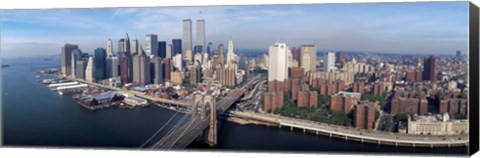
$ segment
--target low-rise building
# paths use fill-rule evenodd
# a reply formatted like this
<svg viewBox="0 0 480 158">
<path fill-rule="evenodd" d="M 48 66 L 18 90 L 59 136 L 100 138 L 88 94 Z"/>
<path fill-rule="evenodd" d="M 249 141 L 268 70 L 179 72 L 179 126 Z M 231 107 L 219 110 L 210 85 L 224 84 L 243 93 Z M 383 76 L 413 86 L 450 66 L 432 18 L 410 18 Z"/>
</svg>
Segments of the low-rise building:
<svg viewBox="0 0 480 158">
<path fill-rule="evenodd" d="M 408 123 L 407 134 L 418 135 L 451 135 L 468 134 L 469 130 L 469 120 L 451 120 L 448 113 L 439 114 L 428 116 L 422 116 L 414 115 L 408 118 Z"/>
</svg>

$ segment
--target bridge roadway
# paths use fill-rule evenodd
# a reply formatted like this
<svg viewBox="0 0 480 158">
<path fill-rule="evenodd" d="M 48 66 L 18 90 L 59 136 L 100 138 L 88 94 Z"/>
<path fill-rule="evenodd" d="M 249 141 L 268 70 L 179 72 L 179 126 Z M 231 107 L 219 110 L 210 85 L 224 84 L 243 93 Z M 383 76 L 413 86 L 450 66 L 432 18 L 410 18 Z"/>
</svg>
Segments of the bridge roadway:
<svg viewBox="0 0 480 158">
<path fill-rule="evenodd" d="M 232 111 L 228 114 L 235 117 L 244 118 L 277 124 L 280 127 L 290 127 L 293 131 L 293 128 L 300 129 L 304 131 L 311 131 L 313 133 L 342 138 L 348 140 L 352 140 L 380 144 L 399 146 L 407 146 L 438 147 L 467 146 L 469 142 L 468 135 L 450 136 L 426 136 L 402 134 L 398 134 L 376 131 L 370 131 L 341 126 L 332 125 L 306 120 L 287 117 L 270 114 L 254 113 L 246 112 Z"/>
<path fill-rule="evenodd" d="M 144 94 L 143 93 L 131 90 L 122 89 L 115 87 L 113 87 L 96 83 L 83 80 L 75 79 L 71 79 L 73 80 L 84 83 L 97 86 L 103 88 L 112 90 L 117 91 L 128 94 L 132 94 L 139 97 L 147 99 L 153 101 L 169 104 L 184 106 L 189 107 L 191 106 L 190 102 L 185 102 L 174 100 L 167 99 L 161 98 L 152 97 Z"/>
<path fill-rule="evenodd" d="M 169 135 L 162 141 L 157 142 L 153 145 L 148 148 L 151 149 L 164 149 L 168 150 L 173 149 L 182 149 L 189 145 L 194 140 L 203 133 L 204 130 L 209 127 L 210 119 L 210 115 L 207 114 L 205 118 L 201 119 L 199 115 L 195 115 L 198 117 L 193 118 L 187 123 L 184 124 L 180 127 L 174 130 L 171 135 Z M 256 76 L 247 83 L 240 88 L 237 88 L 229 91 L 227 96 L 223 97 L 221 100 L 216 103 L 217 110 L 216 111 L 218 117 L 222 114 L 243 95 L 247 92 L 248 87 L 250 87 L 260 76 Z"/>
</svg>

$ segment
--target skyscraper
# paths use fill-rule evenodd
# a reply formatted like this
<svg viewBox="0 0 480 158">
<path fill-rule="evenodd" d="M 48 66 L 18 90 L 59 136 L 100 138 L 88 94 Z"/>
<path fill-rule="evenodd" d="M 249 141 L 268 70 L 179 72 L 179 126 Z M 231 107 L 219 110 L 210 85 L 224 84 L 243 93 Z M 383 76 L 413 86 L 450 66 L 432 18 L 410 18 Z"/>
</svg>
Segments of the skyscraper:
<svg viewBox="0 0 480 158">
<path fill-rule="evenodd" d="M 183 56 L 185 55 L 183 51 L 182 53 L 182 40 L 180 39 L 174 39 L 172 40 L 173 48 L 173 52 L 172 57 L 176 55 L 177 54 L 182 54 Z"/>
<path fill-rule="evenodd" d="M 228 43 L 227 54 L 227 58 L 226 62 L 228 65 L 228 63 L 232 61 L 230 60 L 234 60 L 234 52 L 233 48 L 234 49 L 233 45 L 233 41 L 231 37 L 230 36 Z"/>
<path fill-rule="evenodd" d="M 288 78 L 288 67 L 287 65 L 288 55 L 290 51 L 288 47 L 285 43 L 275 43 L 269 47 L 269 51 L 268 56 L 269 56 L 268 63 L 269 61 L 268 74 L 268 81 L 279 81 L 283 82 L 284 80 Z"/>
<path fill-rule="evenodd" d="M 199 20 L 197 20 L 197 26 L 196 24 L 197 30 L 196 45 L 201 45 L 202 50 L 199 52 L 204 52 L 206 46 L 205 39 L 205 20 L 201 19 Z"/>
<path fill-rule="evenodd" d="M 81 60 L 82 58 L 82 53 L 80 49 L 74 49 L 72 52 L 71 62 L 72 66 L 71 64 L 72 70 L 71 69 L 72 74 L 72 78 L 76 78 L 76 74 L 77 64 L 76 65 L 77 60 Z"/>
<path fill-rule="evenodd" d="M 95 49 L 95 59 L 94 57 L 95 65 L 95 81 L 100 81 L 104 79 L 105 79 L 106 69 L 106 56 L 107 58 L 106 50 L 103 48 L 99 48 Z"/>
<path fill-rule="evenodd" d="M 214 47 L 212 42 L 209 42 L 206 49 L 206 52 L 210 58 L 211 57 L 213 56 L 213 47 Z"/>
<path fill-rule="evenodd" d="M 131 54 L 130 45 L 130 39 L 128 33 L 126 33 L 126 37 L 124 39 L 124 45 L 122 53 L 123 52 L 128 52 L 126 53 Z"/>
<path fill-rule="evenodd" d="M 66 43 L 62 48 L 62 51 L 60 56 L 60 60 L 61 72 L 63 76 L 68 76 L 72 75 L 72 56 L 72 52 L 74 49 L 78 49 L 78 45 L 75 45 Z"/>
<path fill-rule="evenodd" d="M 183 49 L 182 53 L 184 53 L 188 50 L 192 50 L 192 23 L 191 19 L 184 19 L 183 22 L 183 45 Z"/>
<path fill-rule="evenodd" d="M 107 44 L 107 56 L 112 57 L 110 56 L 114 56 L 113 46 L 112 41 L 111 39 L 108 39 Z"/>
<path fill-rule="evenodd" d="M 90 82 L 95 82 L 95 77 L 94 79 L 95 73 L 95 66 L 94 59 L 93 57 L 89 57 L 86 68 L 85 73 L 85 79 Z"/>
<path fill-rule="evenodd" d="M 119 67 L 119 60 L 117 56 L 107 56 L 106 63 L 106 74 L 105 78 L 118 77 Z"/>
<path fill-rule="evenodd" d="M 172 67 L 171 63 L 171 59 L 170 58 L 167 58 L 163 59 L 163 64 L 164 74 L 163 72 L 164 77 L 164 81 L 170 81 L 171 79 L 171 74 L 172 70 L 171 67 Z"/>
<path fill-rule="evenodd" d="M 151 80 L 150 79 L 150 59 L 145 53 L 141 47 L 141 44 L 139 48 L 139 53 L 133 57 L 133 82 L 136 83 L 143 85 L 149 84 Z"/>
<path fill-rule="evenodd" d="M 148 56 L 149 55 L 159 55 L 157 54 L 158 52 L 158 45 L 157 41 L 158 41 L 157 35 L 153 34 L 147 34 L 146 37 L 146 41 L 145 50 Z"/>
<path fill-rule="evenodd" d="M 119 54 L 121 52 L 126 52 L 125 47 L 125 42 L 124 38 L 121 38 L 118 42 L 118 50 Z"/>
<path fill-rule="evenodd" d="M 425 81 L 429 81 L 434 82 L 436 81 L 436 67 L 435 69 L 436 63 L 436 59 L 433 55 L 429 57 L 424 59 L 424 71 L 423 77 Z"/>
<path fill-rule="evenodd" d="M 161 58 L 165 58 L 167 55 L 167 49 L 166 42 L 164 41 L 159 41 L 157 44 L 157 53 L 155 53 L 155 55 L 161 57 Z"/>
<path fill-rule="evenodd" d="M 456 52 L 456 57 L 459 58 L 461 57 L 461 52 L 462 51 L 458 50 Z"/>
<path fill-rule="evenodd" d="M 218 51 L 217 49 L 219 57 L 219 61 L 220 65 L 221 65 L 223 66 L 225 62 L 224 51 L 224 46 L 225 45 L 222 44 L 218 45 Z"/>
<path fill-rule="evenodd" d="M 118 57 L 114 54 L 112 41 L 110 38 L 107 43 L 107 54 L 106 63 L 105 78 L 116 77 L 118 76 L 118 67 L 119 61 Z M 118 46 L 119 52 L 122 52 L 124 43 L 123 44 L 123 39 L 121 39 L 121 43 L 119 40 Z"/>
<path fill-rule="evenodd" d="M 300 65 L 305 69 L 305 72 L 311 71 L 315 71 L 316 69 L 316 61 L 317 63 L 316 54 L 317 50 L 315 46 L 316 45 L 302 45 L 300 49 L 301 57 Z M 308 60 L 310 61 L 305 61 Z M 308 66 L 306 65 L 309 64 Z M 307 57 L 308 56 L 310 57 Z"/>
<path fill-rule="evenodd" d="M 298 47 L 294 47 L 291 49 L 293 60 L 296 60 L 299 64 L 301 61 L 301 56 L 300 51 Z"/>
<path fill-rule="evenodd" d="M 132 59 L 132 54 L 130 44 L 130 39 L 128 33 L 126 33 L 126 37 L 124 39 L 124 47 L 123 49 L 125 53 L 123 54 L 125 54 L 123 58 L 126 59 L 126 66 L 125 64 L 126 72 L 126 79 L 125 83 L 128 83 L 132 81 L 133 77 L 132 68 L 133 70 Z"/>
<path fill-rule="evenodd" d="M 173 52 L 172 54 L 173 50 L 173 45 L 172 44 L 168 44 L 168 46 L 166 48 L 166 58 L 172 58 L 173 54 L 172 56 Z"/>
<path fill-rule="evenodd" d="M 311 55 L 310 51 L 311 50 L 306 47 L 300 47 L 301 51 L 300 52 L 300 67 L 304 68 L 304 71 L 307 72 L 311 70 L 311 61 L 310 56 L 311 58 L 310 53 Z"/>
<path fill-rule="evenodd" d="M 201 69 L 199 65 L 191 65 L 188 67 L 189 77 L 189 81 L 191 85 L 196 85 L 197 83 L 201 83 Z"/>
<path fill-rule="evenodd" d="M 123 85 L 124 84 L 125 84 L 129 82 L 128 75 L 128 62 L 126 58 L 125 57 L 120 59 L 120 79 Z"/>
<path fill-rule="evenodd" d="M 343 52 L 339 52 L 338 55 L 336 62 L 341 63 L 343 66 L 343 63 L 347 62 L 346 61 L 345 53 Z"/>
<path fill-rule="evenodd" d="M 194 47 L 193 54 L 202 53 L 203 51 L 203 46 L 201 45 L 195 45 Z"/>
<path fill-rule="evenodd" d="M 154 57 L 153 59 L 154 67 L 154 74 L 153 79 L 154 77 L 153 83 L 156 84 L 162 84 L 164 82 L 163 79 L 163 71 L 162 58 L 158 57 Z"/>
<path fill-rule="evenodd" d="M 324 64 L 323 62 L 324 69 L 322 69 L 326 72 L 330 71 L 335 69 L 335 52 L 327 52 L 326 54 L 325 52 L 324 59 Z"/>
<path fill-rule="evenodd" d="M 85 79 L 85 73 L 86 69 L 87 61 L 83 60 L 85 59 L 81 59 L 76 61 L 76 69 L 75 76 L 76 74 L 75 78 L 78 79 L 86 80 Z"/>
<path fill-rule="evenodd" d="M 173 64 L 175 69 L 176 67 L 176 70 L 182 71 L 183 67 L 182 66 L 183 62 L 182 64 L 183 61 L 182 54 L 178 54 L 176 55 L 172 58 L 173 60 Z"/>
<path fill-rule="evenodd" d="M 136 37 L 135 38 L 132 43 L 132 48 L 131 53 L 132 51 L 132 56 L 134 56 L 139 53 L 139 43 Z"/>
</svg>

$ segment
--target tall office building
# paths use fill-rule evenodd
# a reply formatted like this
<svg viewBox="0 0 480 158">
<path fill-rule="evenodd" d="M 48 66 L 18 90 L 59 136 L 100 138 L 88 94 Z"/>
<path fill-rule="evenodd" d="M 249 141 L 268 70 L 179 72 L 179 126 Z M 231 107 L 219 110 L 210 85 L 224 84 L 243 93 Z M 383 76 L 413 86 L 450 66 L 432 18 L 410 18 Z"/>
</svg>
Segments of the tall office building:
<svg viewBox="0 0 480 158">
<path fill-rule="evenodd" d="M 128 62 L 126 58 L 120 58 L 119 62 L 120 70 L 120 79 L 122 84 L 124 84 L 129 83 L 128 72 Z"/>
<path fill-rule="evenodd" d="M 140 80 L 141 76 L 140 78 L 140 63 L 141 65 L 140 60 L 141 62 L 140 58 L 141 54 L 136 54 L 138 55 L 134 55 L 132 59 L 133 59 L 132 63 L 133 67 L 133 78 L 132 82 L 135 83 L 140 84 L 141 81 Z"/>
<path fill-rule="evenodd" d="M 127 52 L 126 52 L 124 56 L 124 57 L 126 60 L 126 69 L 127 75 L 126 73 L 127 79 L 127 83 L 128 83 L 132 82 L 133 78 L 133 57 L 131 53 Z"/>
<path fill-rule="evenodd" d="M 182 53 L 184 53 L 188 50 L 192 50 L 192 23 L 191 19 L 184 19 L 183 22 L 183 45 L 183 49 Z"/>
<path fill-rule="evenodd" d="M 197 22 L 196 26 L 197 30 L 196 45 L 200 45 L 202 46 L 200 52 L 204 52 L 205 50 L 206 45 L 205 40 L 205 20 L 201 19 L 199 20 L 197 20 Z"/>
<path fill-rule="evenodd" d="M 113 48 L 113 44 L 111 39 L 108 39 L 107 44 L 107 54 L 106 63 L 105 78 L 117 77 L 118 75 L 118 59 L 115 54 Z M 120 49 L 124 49 L 122 48 L 120 48 L 120 40 L 118 45 L 119 47 L 119 51 L 120 53 Z M 122 42 L 122 47 L 123 47 L 123 40 Z"/>
<path fill-rule="evenodd" d="M 125 47 L 125 42 L 124 38 L 121 38 L 118 42 L 118 51 L 119 53 L 124 52 L 126 52 Z"/>
<path fill-rule="evenodd" d="M 299 64 L 301 61 L 301 56 L 300 51 L 298 47 L 294 47 L 291 49 L 293 60 L 296 60 Z"/>
<path fill-rule="evenodd" d="M 86 61 L 82 59 L 76 61 L 76 66 L 75 77 L 76 79 L 80 79 L 85 80 L 85 73 L 86 69 L 87 61 Z"/>
<path fill-rule="evenodd" d="M 425 81 L 429 81 L 434 82 L 436 81 L 436 67 L 435 69 L 436 63 L 436 59 L 433 55 L 429 57 L 424 59 L 424 71 L 423 77 Z"/>
<path fill-rule="evenodd" d="M 206 53 L 207 53 L 209 57 L 213 57 L 214 53 L 213 55 L 213 47 L 214 47 L 212 42 L 209 42 L 207 45 L 206 49 Z"/>
<path fill-rule="evenodd" d="M 345 53 L 344 52 L 340 52 L 339 51 L 338 56 L 336 60 L 337 63 L 341 63 L 343 65 L 344 62 L 345 64 L 346 60 Z"/>
<path fill-rule="evenodd" d="M 71 69 L 72 74 L 72 78 L 76 78 L 76 66 L 77 66 L 76 62 L 77 60 L 81 60 L 82 58 L 82 53 L 80 49 L 74 49 L 72 52 L 71 63 L 72 71 Z"/>
<path fill-rule="evenodd" d="M 167 49 L 166 42 L 164 41 L 159 41 L 157 44 L 157 53 L 155 53 L 155 55 L 161 57 L 161 58 L 165 58 L 167 55 Z"/>
<path fill-rule="evenodd" d="M 324 69 L 322 69 L 326 72 L 328 72 L 332 70 L 335 70 L 335 52 L 327 52 L 326 54 L 325 52 L 324 59 L 324 64 L 323 62 Z"/>
<path fill-rule="evenodd" d="M 153 34 L 147 34 L 146 37 L 146 41 L 145 50 L 148 56 L 149 55 L 159 55 L 157 54 L 158 52 L 158 45 L 157 41 L 158 41 L 157 35 Z"/>
<path fill-rule="evenodd" d="M 90 82 L 95 82 L 95 66 L 94 59 L 93 57 L 89 57 L 88 60 L 85 72 L 85 80 L 86 80 Z"/>
<path fill-rule="evenodd" d="M 150 60 L 149 61 L 150 58 L 148 57 L 140 46 L 138 50 L 139 50 L 139 53 L 133 57 L 133 82 L 136 83 L 143 85 L 150 84 Z"/>
<path fill-rule="evenodd" d="M 61 72 L 63 76 L 71 76 L 72 74 L 72 56 L 72 52 L 74 49 L 78 49 L 78 45 L 75 45 L 66 43 L 62 48 L 62 51 L 60 56 L 60 60 Z"/>
<path fill-rule="evenodd" d="M 125 56 L 124 56 L 127 62 L 126 65 L 127 72 L 126 77 L 127 75 L 127 79 L 126 83 L 130 83 L 133 79 L 133 75 L 132 68 L 133 70 L 132 59 L 132 54 L 131 50 L 130 39 L 128 33 L 126 33 L 126 37 L 124 39 L 124 48 L 123 48 L 126 53 L 125 52 Z"/>
<path fill-rule="evenodd" d="M 95 59 L 94 57 L 95 65 L 95 81 L 100 81 L 104 79 L 105 79 L 106 69 L 106 60 L 107 56 L 106 51 L 104 48 L 98 48 L 94 50 L 95 54 Z"/>
<path fill-rule="evenodd" d="M 173 48 L 172 56 L 175 56 L 177 54 L 182 54 L 183 56 L 185 55 L 183 51 L 182 53 L 182 40 L 180 39 L 174 39 L 172 40 Z"/>
<path fill-rule="evenodd" d="M 182 63 L 183 65 L 182 61 L 183 62 L 182 54 L 178 54 L 176 55 L 172 58 L 173 60 L 173 64 L 175 69 L 176 67 L 176 70 L 182 71 L 183 68 Z"/>
<path fill-rule="evenodd" d="M 173 52 L 172 54 L 173 50 L 173 46 L 174 45 L 170 44 L 166 47 L 166 58 L 172 58 L 173 54 L 172 56 Z"/>
<path fill-rule="evenodd" d="M 164 82 L 163 79 L 163 71 L 162 58 L 158 57 L 154 57 L 153 59 L 154 69 L 154 74 L 153 79 L 154 77 L 153 83 L 156 84 L 162 84 Z"/>
<path fill-rule="evenodd" d="M 217 49 L 218 53 L 219 61 L 220 65 L 221 65 L 223 66 L 225 62 L 224 51 L 224 46 L 225 45 L 221 44 L 219 45 L 218 46 L 218 51 Z"/>
<path fill-rule="evenodd" d="M 139 47 L 139 43 L 136 37 L 135 38 L 132 43 L 132 51 L 131 49 L 132 56 L 134 56 L 139 53 L 139 49 L 140 49 Z"/>
<path fill-rule="evenodd" d="M 112 57 L 110 56 L 114 56 L 113 45 L 112 40 L 110 39 L 108 39 L 107 44 L 107 56 Z"/>
<path fill-rule="evenodd" d="M 163 60 L 163 66 L 164 72 L 163 70 L 164 77 L 164 81 L 170 81 L 171 79 L 171 75 L 172 69 L 171 60 L 170 58 L 166 58 L 164 59 Z"/>
<path fill-rule="evenodd" d="M 189 83 L 192 85 L 196 85 L 197 83 L 201 83 L 201 69 L 199 65 L 192 65 L 188 67 L 189 79 Z"/>
<path fill-rule="evenodd" d="M 460 50 L 457 50 L 456 53 L 456 57 L 458 58 L 462 57 L 460 56 L 462 55 Z"/>
<path fill-rule="evenodd" d="M 226 62 L 227 64 L 233 60 L 234 60 L 234 52 L 233 41 L 231 37 L 230 36 L 228 43 L 227 54 L 227 58 Z"/>
<path fill-rule="evenodd" d="M 202 53 L 203 51 L 203 46 L 201 45 L 195 45 L 193 50 L 193 54 Z"/>
<path fill-rule="evenodd" d="M 107 56 L 106 63 L 106 78 L 110 78 L 112 77 L 114 78 L 119 76 L 118 71 L 119 73 L 119 60 L 117 56 Z"/>
<path fill-rule="evenodd" d="M 300 47 L 301 51 L 300 52 L 300 67 L 304 68 L 304 71 L 307 72 L 311 70 L 311 68 L 310 49 L 309 49 L 306 47 Z"/>
<path fill-rule="evenodd" d="M 187 59 L 187 63 L 191 63 L 193 60 L 193 56 L 192 51 L 188 50 L 184 53 L 184 56 L 183 56 L 186 61 Z"/>
<path fill-rule="evenodd" d="M 301 59 L 300 64 L 305 70 L 305 72 L 311 71 L 315 71 L 316 69 L 316 65 L 317 61 L 316 54 L 317 50 L 315 46 L 316 45 L 302 45 L 300 48 Z M 309 61 L 306 60 L 308 59 Z"/>
<path fill-rule="evenodd" d="M 200 53 L 196 53 L 193 57 L 193 62 L 195 65 L 199 64 L 197 65 L 201 65 L 203 61 L 202 58 L 202 54 Z"/>
<path fill-rule="evenodd" d="M 128 52 L 126 53 L 131 54 L 130 45 L 130 39 L 128 33 L 126 33 L 126 37 L 124 39 L 124 45 L 122 53 L 123 52 Z"/>
<path fill-rule="evenodd" d="M 268 63 L 269 61 L 268 74 L 268 81 L 279 81 L 283 82 L 284 80 L 288 78 L 288 64 L 287 66 L 288 60 L 288 55 L 290 51 L 288 47 L 285 43 L 275 43 L 269 47 L 269 51 L 268 56 L 269 56 Z"/>
</svg>

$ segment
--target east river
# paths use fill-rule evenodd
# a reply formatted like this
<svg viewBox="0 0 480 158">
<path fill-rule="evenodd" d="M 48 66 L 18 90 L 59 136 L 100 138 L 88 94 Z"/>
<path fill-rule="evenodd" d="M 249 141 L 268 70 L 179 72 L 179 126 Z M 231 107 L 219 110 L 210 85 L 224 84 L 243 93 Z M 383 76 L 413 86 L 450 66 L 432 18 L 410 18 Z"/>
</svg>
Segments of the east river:
<svg viewBox="0 0 480 158">
<path fill-rule="evenodd" d="M 61 96 L 48 88 L 36 78 L 32 76 L 39 70 L 58 66 L 59 59 L 47 60 L 40 58 L 25 58 L 21 59 L 4 59 L 3 63 L 11 66 L 2 69 L 2 114 L 3 142 L 4 146 L 22 147 L 26 146 L 33 147 L 103 148 L 128 149 L 135 149 L 139 147 L 177 112 L 168 110 L 155 106 L 133 109 L 123 109 L 115 107 L 94 111 L 87 110 L 76 103 L 70 95 Z M 202 150 L 256 151 L 261 152 L 265 151 L 302 152 L 371 152 L 407 154 L 412 153 L 420 154 L 424 153 L 444 155 L 448 154 L 459 155 L 466 154 L 468 150 L 466 147 L 448 148 L 420 148 L 398 147 L 380 145 L 348 141 L 303 132 L 299 130 L 282 129 L 257 125 L 241 125 L 230 122 L 220 121 L 218 125 L 219 129 L 218 146 L 210 147 L 197 142 L 191 144 L 187 149 Z M 159 140 L 175 123 L 171 123 L 152 140 Z M 178 114 L 173 122 L 180 119 L 183 114 Z"/>
</svg>

